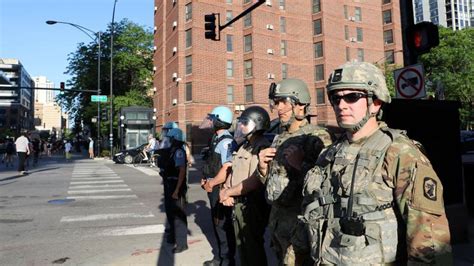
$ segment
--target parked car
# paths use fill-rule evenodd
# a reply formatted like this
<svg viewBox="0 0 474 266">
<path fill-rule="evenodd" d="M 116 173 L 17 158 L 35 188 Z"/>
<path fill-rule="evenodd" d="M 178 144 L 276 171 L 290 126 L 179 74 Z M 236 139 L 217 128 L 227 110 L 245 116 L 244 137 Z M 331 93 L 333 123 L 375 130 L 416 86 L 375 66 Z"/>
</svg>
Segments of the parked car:
<svg viewBox="0 0 474 266">
<path fill-rule="evenodd" d="M 474 152 L 474 131 L 462 130 L 461 131 L 460 135 L 461 137 L 461 145 L 462 153 L 464 154 L 470 152 Z"/>
<path fill-rule="evenodd" d="M 119 163 L 123 164 L 123 163 L 127 164 L 131 164 L 133 161 L 134 155 L 135 157 L 138 153 L 142 151 L 147 144 L 143 144 L 137 147 L 125 150 L 123 150 L 117 153 L 113 156 L 113 160 L 115 163 Z"/>
</svg>

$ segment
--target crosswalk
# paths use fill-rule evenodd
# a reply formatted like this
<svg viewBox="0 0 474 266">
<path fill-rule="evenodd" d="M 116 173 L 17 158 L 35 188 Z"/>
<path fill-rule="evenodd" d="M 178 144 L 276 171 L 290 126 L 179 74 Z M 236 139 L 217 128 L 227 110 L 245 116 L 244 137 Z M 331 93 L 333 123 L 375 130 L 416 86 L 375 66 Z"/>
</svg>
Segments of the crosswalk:
<svg viewBox="0 0 474 266">
<path fill-rule="evenodd" d="M 67 198 L 79 202 L 84 202 L 89 204 L 87 208 L 82 209 L 83 214 L 65 215 L 61 217 L 60 223 L 65 225 L 78 224 L 82 227 L 92 227 L 97 226 L 100 230 L 93 230 L 95 236 L 118 236 L 152 234 L 163 234 L 165 228 L 163 224 L 155 224 L 156 218 L 154 214 L 148 210 L 145 210 L 145 205 L 138 201 L 138 197 L 128 185 L 124 181 L 121 177 L 103 163 L 95 161 L 89 162 L 76 161 L 72 172 L 72 176 L 67 193 Z M 120 212 L 119 209 L 133 210 L 133 212 Z M 134 225 L 136 221 L 139 221 L 140 225 Z"/>
</svg>

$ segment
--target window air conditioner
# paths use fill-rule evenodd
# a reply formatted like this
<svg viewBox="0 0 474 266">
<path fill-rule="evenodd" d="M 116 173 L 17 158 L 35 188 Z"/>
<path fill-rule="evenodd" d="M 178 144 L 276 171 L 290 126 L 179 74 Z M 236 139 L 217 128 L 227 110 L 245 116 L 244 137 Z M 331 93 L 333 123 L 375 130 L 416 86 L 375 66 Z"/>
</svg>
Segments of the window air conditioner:
<svg viewBox="0 0 474 266">
<path fill-rule="evenodd" d="M 266 0 L 266 5 L 271 7 L 272 5 L 272 1 L 270 0 Z"/>
<path fill-rule="evenodd" d="M 352 42 L 356 42 L 358 40 L 354 37 L 351 37 L 349 40 Z"/>
<path fill-rule="evenodd" d="M 351 16 L 349 18 L 350 21 L 355 21 L 355 17 Z"/>
<path fill-rule="evenodd" d="M 173 99 L 172 101 L 172 105 L 177 105 L 177 99 Z"/>
<path fill-rule="evenodd" d="M 175 71 L 172 75 L 173 80 L 177 79 L 178 77 L 178 75 Z"/>
<path fill-rule="evenodd" d="M 267 49 L 267 54 L 273 55 L 274 53 L 273 49 Z"/>
<path fill-rule="evenodd" d="M 267 24 L 266 27 L 268 30 L 273 30 L 273 25 L 271 24 Z"/>
<path fill-rule="evenodd" d="M 267 76 L 268 79 L 275 79 L 275 75 L 272 73 L 268 73 Z"/>
<path fill-rule="evenodd" d="M 173 47 L 172 52 L 175 53 L 178 51 L 177 47 Z"/>
</svg>

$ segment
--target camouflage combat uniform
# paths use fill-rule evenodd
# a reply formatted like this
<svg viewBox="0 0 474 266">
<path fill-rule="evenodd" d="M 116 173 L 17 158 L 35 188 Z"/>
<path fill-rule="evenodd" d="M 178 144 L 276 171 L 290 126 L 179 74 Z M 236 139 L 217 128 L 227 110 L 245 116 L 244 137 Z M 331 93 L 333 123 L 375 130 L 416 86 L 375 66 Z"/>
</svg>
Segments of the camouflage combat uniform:
<svg viewBox="0 0 474 266">
<path fill-rule="evenodd" d="M 297 216 L 301 213 L 302 189 L 304 177 L 306 173 L 315 163 L 320 153 L 324 148 L 331 144 L 331 136 L 324 128 L 309 124 L 305 119 L 299 129 L 292 133 L 284 131 L 274 139 L 272 146 L 277 149 L 276 155 L 270 164 L 267 176 L 260 176 L 261 181 L 266 184 L 266 196 L 272 207 L 269 220 L 269 227 L 271 234 L 272 247 L 275 251 L 280 262 L 286 265 L 295 265 L 295 253 L 292 247 L 291 238 L 292 233 L 297 220 Z M 304 160 L 300 171 L 290 166 L 283 154 L 283 150 L 293 145 L 304 151 Z"/>
<path fill-rule="evenodd" d="M 449 228 L 444 209 L 442 184 L 427 158 L 414 143 L 403 132 L 387 128 L 384 123 L 379 123 L 379 129 L 369 136 L 350 143 L 345 135 L 321 154 L 316 166 L 307 173 L 303 190 L 304 198 L 303 202 L 304 214 L 302 218 L 308 225 L 312 257 L 321 264 L 354 265 L 363 265 L 388 263 L 431 264 L 446 265 L 451 263 L 451 253 Z M 343 220 L 347 211 L 353 174 L 355 178 L 353 193 L 353 210 L 364 226 L 363 235 L 354 235 L 343 231 Z"/>
</svg>

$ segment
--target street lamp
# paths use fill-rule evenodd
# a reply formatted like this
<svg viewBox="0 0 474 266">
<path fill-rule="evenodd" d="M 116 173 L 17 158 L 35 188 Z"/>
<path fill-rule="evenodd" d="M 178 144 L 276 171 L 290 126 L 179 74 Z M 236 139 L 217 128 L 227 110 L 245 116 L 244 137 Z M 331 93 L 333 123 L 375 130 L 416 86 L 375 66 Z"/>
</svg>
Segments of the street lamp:
<svg viewBox="0 0 474 266">
<path fill-rule="evenodd" d="M 45 22 L 49 25 L 60 24 L 66 24 L 74 27 L 78 29 L 84 33 L 94 41 L 98 46 L 98 60 L 97 87 L 97 95 L 101 95 L 100 84 L 100 75 L 101 47 L 101 33 L 100 31 L 96 32 L 83 26 L 76 24 L 68 22 L 49 20 Z M 100 120 L 100 102 L 101 101 L 97 102 L 97 144 L 98 142 L 97 149 L 97 154 L 100 155 Z M 96 36 L 96 38 L 95 39 L 92 35 Z M 62 122 L 62 117 L 61 120 Z"/>
<path fill-rule="evenodd" d="M 114 4 L 112 18 L 111 26 L 110 55 L 110 117 L 109 115 L 110 119 L 109 118 L 110 124 L 110 130 L 109 134 L 110 142 L 110 157 L 112 160 L 113 156 L 113 104 L 113 47 L 114 27 L 115 8 L 116 6 L 117 0 L 114 0 Z"/>
</svg>

